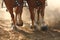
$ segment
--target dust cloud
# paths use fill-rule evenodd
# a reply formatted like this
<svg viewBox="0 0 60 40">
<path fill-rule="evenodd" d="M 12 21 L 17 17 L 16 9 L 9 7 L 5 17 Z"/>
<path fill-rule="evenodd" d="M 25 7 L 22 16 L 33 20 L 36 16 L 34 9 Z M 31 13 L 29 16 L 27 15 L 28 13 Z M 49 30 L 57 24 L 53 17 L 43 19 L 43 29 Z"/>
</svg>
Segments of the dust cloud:
<svg viewBox="0 0 60 40">
<path fill-rule="evenodd" d="M 60 24 L 60 0 L 47 0 L 47 2 L 48 6 L 46 6 L 45 13 L 45 19 L 46 23 L 50 26 L 55 26 L 53 27 L 58 26 L 59 28 Z"/>
</svg>

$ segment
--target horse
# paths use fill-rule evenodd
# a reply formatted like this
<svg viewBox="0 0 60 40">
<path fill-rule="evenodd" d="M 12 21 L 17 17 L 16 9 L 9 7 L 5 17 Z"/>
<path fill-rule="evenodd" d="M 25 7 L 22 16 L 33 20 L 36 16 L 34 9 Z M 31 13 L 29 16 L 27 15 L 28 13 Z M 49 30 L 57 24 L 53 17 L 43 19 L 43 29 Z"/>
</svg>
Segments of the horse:
<svg viewBox="0 0 60 40">
<path fill-rule="evenodd" d="M 6 7 L 8 10 L 11 16 L 11 20 L 12 20 L 11 26 L 15 28 L 17 24 L 17 26 L 22 26 L 23 24 L 22 17 L 21 19 L 23 8 L 23 0 L 3 0 L 6 6 Z M 13 8 L 15 8 L 15 10 L 13 13 Z M 20 18 L 19 19 L 19 20 L 16 19 Z M 14 14 L 15 11 L 15 15 Z M 17 22 L 18 21 L 20 22 Z"/>
<path fill-rule="evenodd" d="M 34 26 L 34 21 L 36 20 L 34 18 L 35 18 L 35 14 L 34 11 L 35 9 L 37 9 L 37 18 L 36 17 L 37 21 L 36 22 L 37 24 L 39 24 L 39 19 L 41 18 L 39 16 L 41 15 L 42 20 L 41 20 L 41 24 L 40 24 L 41 25 L 41 28 L 44 31 L 48 29 L 47 25 L 45 25 L 46 24 L 44 20 L 45 3 L 46 4 L 46 0 L 26 0 L 28 4 L 31 16 L 32 22 Z M 41 14 L 39 15 L 39 14 Z"/>
</svg>

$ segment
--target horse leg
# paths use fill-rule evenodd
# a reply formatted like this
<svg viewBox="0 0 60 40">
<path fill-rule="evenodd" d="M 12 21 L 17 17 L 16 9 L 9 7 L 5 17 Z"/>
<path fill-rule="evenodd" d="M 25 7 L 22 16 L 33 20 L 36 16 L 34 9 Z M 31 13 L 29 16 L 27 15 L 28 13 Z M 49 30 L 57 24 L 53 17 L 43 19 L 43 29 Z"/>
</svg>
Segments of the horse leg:
<svg viewBox="0 0 60 40">
<path fill-rule="evenodd" d="M 15 21 L 13 12 L 13 8 L 8 8 L 7 6 L 7 10 L 8 9 L 12 19 L 12 26 L 15 27 L 16 25 L 15 26 Z"/>
<path fill-rule="evenodd" d="M 45 10 L 44 6 L 41 10 L 41 18 L 42 16 L 41 25 L 41 30 L 46 31 L 47 31 L 47 28 L 48 30 L 46 23 L 45 25 L 44 16 L 44 8 Z"/>
<path fill-rule="evenodd" d="M 29 7 L 30 14 L 32 22 L 31 30 L 32 29 L 36 29 L 36 27 L 34 23 L 35 23 L 34 16 L 35 18 L 34 9 L 34 8 Z"/>
<path fill-rule="evenodd" d="M 16 12 L 17 6 L 15 9 L 15 21 L 17 25 L 17 16 L 18 14 Z"/>
<path fill-rule="evenodd" d="M 17 27 L 18 26 L 22 26 L 23 24 L 22 18 L 22 14 L 23 6 L 18 6 L 15 12 L 16 12 L 16 17 L 18 15 Z"/>
<path fill-rule="evenodd" d="M 39 16 L 40 10 L 38 6 L 37 13 L 37 24 L 39 24 L 39 18 L 40 14 Z"/>
</svg>

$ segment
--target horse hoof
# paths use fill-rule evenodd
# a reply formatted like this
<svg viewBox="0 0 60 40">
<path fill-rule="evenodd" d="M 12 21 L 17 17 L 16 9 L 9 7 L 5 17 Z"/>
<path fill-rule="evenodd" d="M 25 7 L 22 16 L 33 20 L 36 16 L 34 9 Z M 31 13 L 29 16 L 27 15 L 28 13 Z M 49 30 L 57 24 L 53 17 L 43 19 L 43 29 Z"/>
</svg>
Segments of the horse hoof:
<svg viewBox="0 0 60 40">
<path fill-rule="evenodd" d="M 39 24 L 39 21 L 35 22 L 38 24 Z"/>
<path fill-rule="evenodd" d="M 17 26 L 23 26 L 23 23 L 18 24 L 17 22 Z"/>
<path fill-rule="evenodd" d="M 35 30 L 33 31 L 37 30 L 36 26 L 35 25 L 30 27 L 32 28 L 31 29 Z"/>
<path fill-rule="evenodd" d="M 11 27 L 14 27 L 14 25 L 15 24 L 11 23 Z"/>
<path fill-rule="evenodd" d="M 23 26 L 23 21 L 20 21 L 22 22 L 15 24 L 18 26 Z"/>
<path fill-rule="evenodd" d="M 17 30 L 17 27 L 15 26 L 14 25 L 13 30 Z"/>
<path fill-rule="evenodd" d="M 43 31 L 47 31 L 48 30 L 48 26 L 46 25 L 47 26 L 42 26 L 41 29 Z"/>
</svg>

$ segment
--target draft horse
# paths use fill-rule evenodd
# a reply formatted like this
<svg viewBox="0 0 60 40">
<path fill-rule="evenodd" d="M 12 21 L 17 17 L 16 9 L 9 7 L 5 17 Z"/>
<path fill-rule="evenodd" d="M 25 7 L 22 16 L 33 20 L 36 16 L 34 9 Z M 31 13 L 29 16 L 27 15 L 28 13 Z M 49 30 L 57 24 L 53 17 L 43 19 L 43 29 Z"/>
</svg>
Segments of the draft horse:
<svg viewBox="0 0 60 40">
<path fill-rule="evenodd" d="M 40 24 L 41 25 L 41 28 L 42 30 L 47 30 L 47 25 L 45 25 L 45 21 L 44 21 L 44 11 L 45 11 L 45 4 L 46 4 L 45 2 L 46 2 L 46 0 L 27 0 L 27 2 L 29 6 L 29 9 L 31 14 L 32 23 L 34 24 L 33 22 L 36 20 L 34 19 L 35 18 L 35 13 L 34 12 L 35 9 L 37 9 L 37 18 L 36 19 L 37 19 L 37 22 L 36 23 L 39 24 L 39 19 L 41 18 L 39 17 L 41 15 L 42 20 L 41 20 L 41 24 Z M 41 14 L 39 15 L 39 14 Z"/>
</svg>

